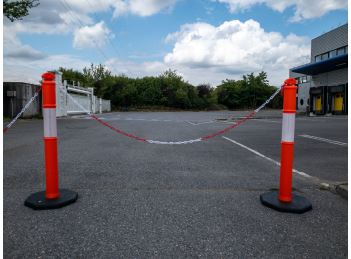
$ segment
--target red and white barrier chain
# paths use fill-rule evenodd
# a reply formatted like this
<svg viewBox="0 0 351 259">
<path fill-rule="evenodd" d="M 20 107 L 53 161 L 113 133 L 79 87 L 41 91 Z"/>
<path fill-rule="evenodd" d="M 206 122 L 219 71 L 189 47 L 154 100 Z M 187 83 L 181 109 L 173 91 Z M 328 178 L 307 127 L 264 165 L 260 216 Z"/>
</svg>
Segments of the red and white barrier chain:
<svg viewBox="0 0 351 259">
<path fill-rule="evenodd" d="M 34 95 L 29 101 L 16 116 L 11 122 L 4 127 L 3 132 L 4 134 L 17 120 L 28 108 L 31 104 L 37 97 L 42 89 L 41 85 L 37 90 Z"/>
<path fill-rule="evenodd" d="M 121 130 L 116 128 L 100 119 L 87 110 L 80 104 L 70 95 L 67 93 L 68 98 L 69 98 L 85 113 L 89 115 L 93 119 L 105 126 L 118 133 L 130 138 L 140 141 L 152 144 L 176 145 L 185 144 L 189 144 L 197 142 L 204 141 L 225 133 L 234 128 L 238 126 L 247 120 L 251 118 L 268 104 L 274 97 L 280 93 L 281 89 L 279 87 L 263 104 L 256 109 L 240 120 L 225 128 L 224 129 L 209 135 L 195 139 L 193 139 L 182 141 L 166 141 L 150 140 L 140 137 L 134 135 Z"/>
</svg>

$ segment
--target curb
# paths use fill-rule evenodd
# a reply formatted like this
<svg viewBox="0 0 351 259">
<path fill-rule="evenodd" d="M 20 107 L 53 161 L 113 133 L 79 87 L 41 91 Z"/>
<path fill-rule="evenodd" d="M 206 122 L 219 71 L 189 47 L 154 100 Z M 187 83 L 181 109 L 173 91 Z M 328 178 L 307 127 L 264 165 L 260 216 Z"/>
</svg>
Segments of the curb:
<svg viewBox="0 0 351 259">
<path fill-rule="evenodd" d="M 348 200 L 348 183 L 319 183 L 319 189 L 322 190 L 326 190 L 331 192 L 332 193 L 340 195 L 343 198 L 347 200 Z"/>
<path fill-rule="evenodd" d="M 335 187 L 335 190 L 337 194 L 338 194 L 345 199 L 348 200 L 348 184 L 346 183 L 342 183 L 344 184 L 340 184 Z"/>
</svg>

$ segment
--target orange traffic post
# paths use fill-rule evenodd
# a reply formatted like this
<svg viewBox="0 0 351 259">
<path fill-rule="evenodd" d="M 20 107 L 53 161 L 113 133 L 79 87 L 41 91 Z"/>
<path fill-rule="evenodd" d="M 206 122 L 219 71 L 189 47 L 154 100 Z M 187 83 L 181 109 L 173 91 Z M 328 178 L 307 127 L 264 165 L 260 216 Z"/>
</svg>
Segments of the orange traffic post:
<svg viewBox="0 0 351 259">
<path fill-rule="evenodd" d="M 44 73 L 42 76 L 42 104 L 44 128 L 44 142 L 45 164 L 46 190 L 32 194 L 26 199 L 25 204 L 27 206 L 34 209 L 54 209 L 62 207 L 72 203 L 76 201 L 78 197 L 78 193 L 65 189 L 59 189 L 58 164 L 57 132 L 56 113 L 56 96 L 55 73 Z"/>
<path fill-rule="evenodd" d="M 293 168 L 294 146 L 295 119 L 296 109 L 296 96 L 297 90 L 296 81 L 294 78 L 290 78 L 285 80 L 282 91 L 283 97 L 283 114 L 282 127 L 281 150 L 280 177 L 280 186 L 279 191 L 274 191 L 262 194 L 260 197 L 262 204 L 278 211 L 296 213 L 303 213 L 312 209 L 311 203 L 305 198 L 296 194 L 292 193 L 292 178 Z"/>
</svg>

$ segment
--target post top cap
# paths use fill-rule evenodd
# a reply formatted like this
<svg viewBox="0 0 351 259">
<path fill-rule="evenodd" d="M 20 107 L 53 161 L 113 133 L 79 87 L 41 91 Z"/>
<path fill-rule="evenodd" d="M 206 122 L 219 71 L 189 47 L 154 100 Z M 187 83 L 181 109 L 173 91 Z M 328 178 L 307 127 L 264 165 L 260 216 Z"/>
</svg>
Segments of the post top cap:
<svg viewBox="0 0 351 259">
<path fill-rule="evenodd" d="M 297 82 L 295 78 L 289 78 L 285 80 L 284 83 L 286 85 L 296 85 Z"/>
<path fill-rule="evenodd" d="M 55 78 L 55 74 L 53 73 L 47 72 L 43 74 L 42 73 L 42 78 L 45 80 L 54 80 Z"/>
</svg>

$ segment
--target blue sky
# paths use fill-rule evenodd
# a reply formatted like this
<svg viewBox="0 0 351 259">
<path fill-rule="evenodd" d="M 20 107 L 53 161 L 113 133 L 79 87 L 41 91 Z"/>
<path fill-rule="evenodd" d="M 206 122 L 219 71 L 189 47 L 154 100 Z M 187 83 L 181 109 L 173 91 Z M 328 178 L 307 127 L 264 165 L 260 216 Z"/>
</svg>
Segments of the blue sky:
<svg viewBox="0 0 351 259">
<path fill-rule="evenodd" d="M 111 0 L 62 0 L 56 1 L 40 0 L 40 5 L 30 11 L 30 15 L 21 21 L 11 23 L 4 17 L 4 80 L 11 81 L 37 82 L 40 78 L 40 74 L 46 70 L 56 69 L 61 66 L 80 70 L 91 63 L 103 63 L 114 73 L 137 77 L 160 74 L 168 68 L 177 70 L 185 79 L 194 84 L 209 83 L 214 86 L 226 78 L 239 79 L 244 73 L 266 71 L 272 84 L 278 84 L 288 76 L 288 68 L 309 62 L 310 40 L 315 37 L 347 22 L 347 0 L 312 0 L 308 1 L 292 0 L 255 0 L 251 1 L 239 0 Z"/>
</svg>

